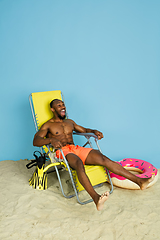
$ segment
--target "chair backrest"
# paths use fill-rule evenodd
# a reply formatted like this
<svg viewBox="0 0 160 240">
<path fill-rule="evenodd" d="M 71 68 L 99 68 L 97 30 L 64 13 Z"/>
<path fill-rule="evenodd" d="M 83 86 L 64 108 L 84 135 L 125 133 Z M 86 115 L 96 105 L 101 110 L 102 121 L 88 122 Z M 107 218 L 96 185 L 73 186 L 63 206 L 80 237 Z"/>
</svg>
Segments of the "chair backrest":
<svg viewBox="0 0 160 240">
<path fill-rule="evenodd" d="M 55 90 L 55 91 L 37 92 L 31 94 L 32 98 L 32 100 L 34 111 L 35 118 L 38 129 L 40 129 L 41 125 L 53 117 L 53 114 L 50 109 L 50 102 L 54 99 L 58 99 L 63 100 L 62 93 L 60 90 Z"/>
</svg>

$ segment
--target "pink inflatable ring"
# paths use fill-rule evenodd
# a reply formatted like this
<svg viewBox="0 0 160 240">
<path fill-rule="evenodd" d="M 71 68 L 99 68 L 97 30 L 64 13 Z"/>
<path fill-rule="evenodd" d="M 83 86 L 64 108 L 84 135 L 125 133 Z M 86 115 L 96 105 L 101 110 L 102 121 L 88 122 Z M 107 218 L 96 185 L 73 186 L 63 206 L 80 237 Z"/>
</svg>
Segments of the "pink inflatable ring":
<svg viewBox="0 0 160 240">
<path fill-rule="evenodd" d="M 117 162 L 117 163 L 124 167 L 126 169 L 130 171 L 134 171 L 141 174 L 134 174 L 138 177 L 143 178 L 149 178 L 153 175 L 155 175 L 155 177 L 153 181 L 147 186 L 147 188 L 153 186 L 151 185 L 155 184 L 158 179 L 158 171 L 153 165 L 148 162 L 139 159 L 127 158 Z M 121 176 L 117 175 L 112 172 L 110 172 L 110 174 L 113 184 L 114 185 L 118 187 L 130 189 L 140 189 L 140 187 L 138 185 L 131 181 Z"/>
</svg>

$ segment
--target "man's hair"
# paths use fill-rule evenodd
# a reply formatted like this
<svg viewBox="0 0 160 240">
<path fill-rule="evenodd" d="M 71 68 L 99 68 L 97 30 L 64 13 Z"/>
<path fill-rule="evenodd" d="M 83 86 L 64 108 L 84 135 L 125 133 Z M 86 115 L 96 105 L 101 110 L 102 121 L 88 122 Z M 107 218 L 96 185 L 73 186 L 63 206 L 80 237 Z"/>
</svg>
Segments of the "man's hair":
<svg viewBox="0 0 160 240">
<path fill-rule="evenodd" d="M 52 108 L 54 103 L 54 102 L 59 101 L 61 101 L 61 99 L 53 99 L 50 103 L 50 108 Z"/>
</svg>

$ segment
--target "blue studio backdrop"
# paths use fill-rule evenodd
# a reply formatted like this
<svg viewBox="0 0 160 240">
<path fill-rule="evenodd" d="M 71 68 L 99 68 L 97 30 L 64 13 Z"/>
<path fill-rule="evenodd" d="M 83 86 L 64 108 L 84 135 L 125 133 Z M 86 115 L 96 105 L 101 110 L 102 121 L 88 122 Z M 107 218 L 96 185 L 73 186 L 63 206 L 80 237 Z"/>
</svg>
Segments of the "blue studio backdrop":
<svg viewBox="0 0 160 240">
<path fill-rule="evenodd" d="M 33 92 L 56 90 L 61 90 L 64 95 L 69 117 L 82 126 L 100 130 L 104 133 L 104 138 L 99 142 L 103 153 L 112 159 L 117 161 L 127 157 L 143 159 L 150 162 L 160 169 L 160 113 L 159 109 L 160 101 L 160 0 L 140 0 L 131 1 L 123 0 L 119 1 L 103 0 L 75 0 L 62 1 L 52 0 L 30 0 L 26 1 L 20 0 L 0 0 L 0 74 L 1 82 L 0 105 L 1 116 L 0 120 L 1 132 L 1 145 L 0 160 L 6 160 L 33 159 L 33 151 L 38 149 L 32 146 L 32 142 L 35 130 L 28 99 L 29 94 Z"/>
</svg>

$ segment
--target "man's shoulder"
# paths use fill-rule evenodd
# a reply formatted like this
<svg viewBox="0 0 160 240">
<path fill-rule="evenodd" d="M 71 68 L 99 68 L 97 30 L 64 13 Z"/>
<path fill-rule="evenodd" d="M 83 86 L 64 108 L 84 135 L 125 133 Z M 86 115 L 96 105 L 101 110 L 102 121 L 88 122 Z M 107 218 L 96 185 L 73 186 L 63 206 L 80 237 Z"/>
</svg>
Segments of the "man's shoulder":
<svg viewBox="0 0 160 240">
<path fill-rule="evenodd" d="M 76 123 L 71 119 L 66 119 L 63 121 L 68 122 L 74 124 Z"/>
<path fill-rule="evenodd" d="M 42 126 L 42 127 L 46 127 L 50 126 L 51 123 L 54 123 L 54 120 L 53 119 L 49 119 L 49 120 L 45 122 Z"/>
<path fill-rule="evenodd" d="M 54 123 L 54 119 L 52 118 L 50 119 L 45 123 Z"/>
<path fill-rule="evenodd" d="M 65 121 L 75 122 L 72 120 L 72 119 L 65 119 Z"/>
</svg>

